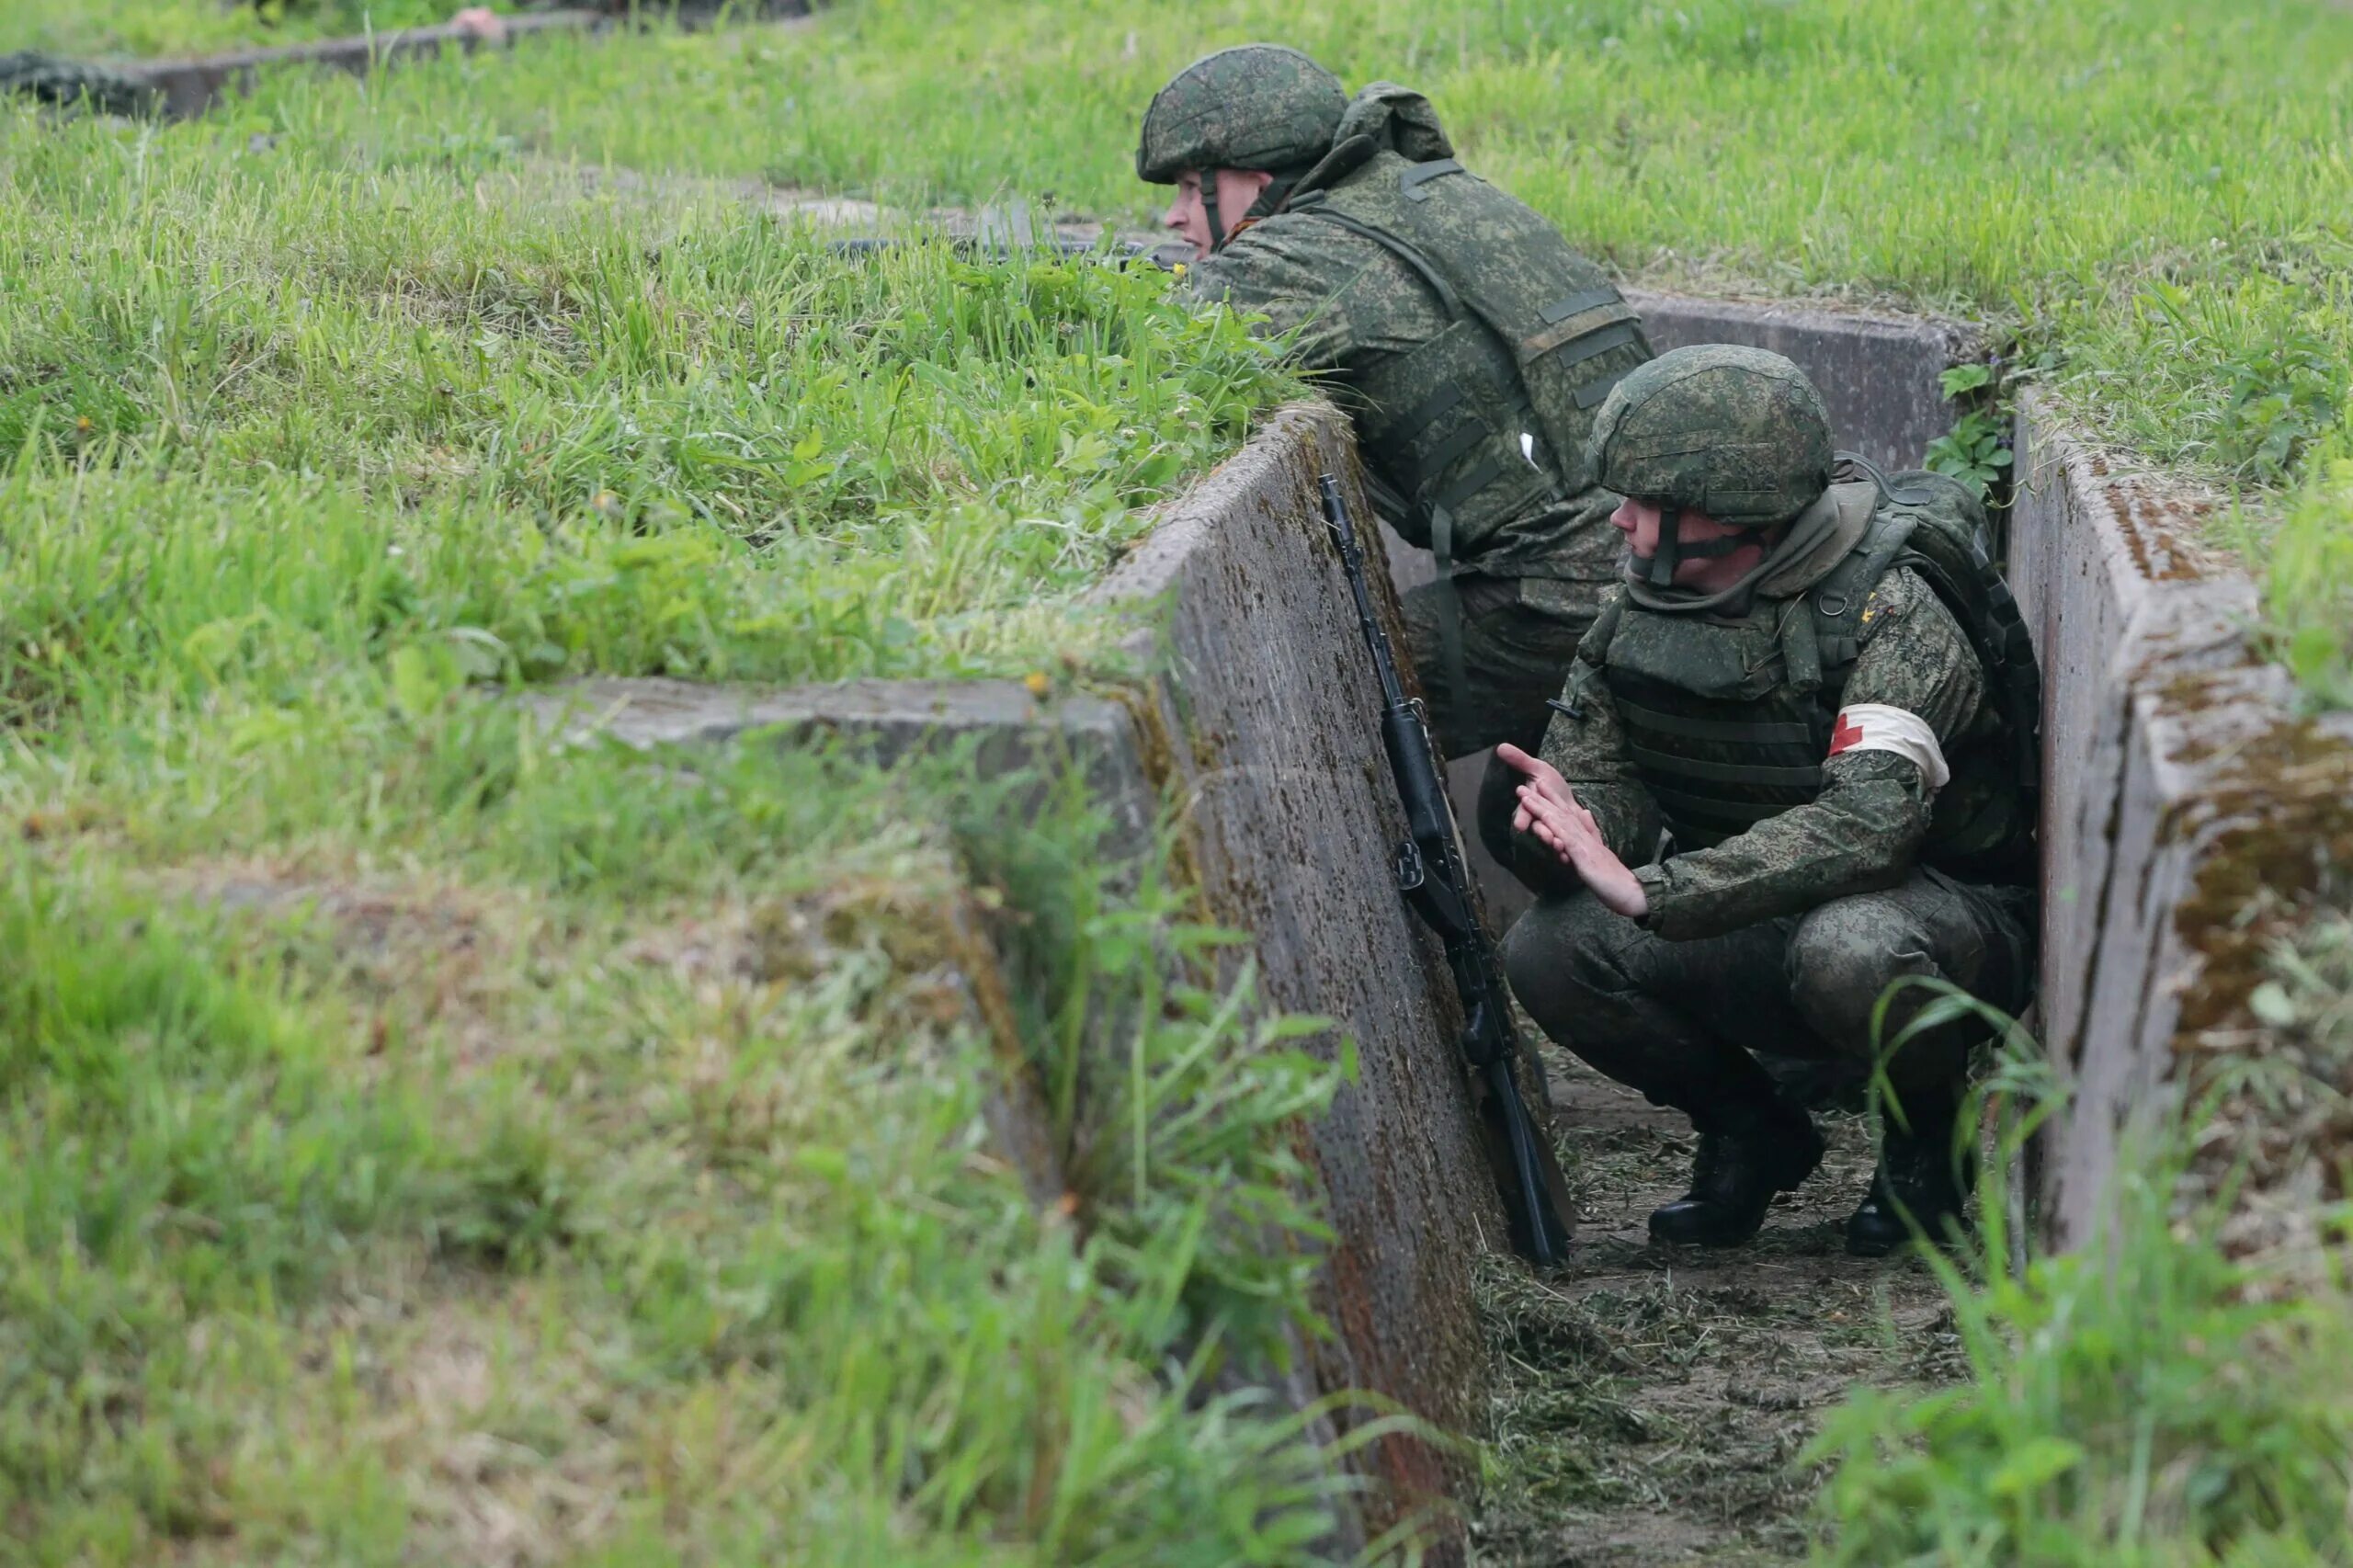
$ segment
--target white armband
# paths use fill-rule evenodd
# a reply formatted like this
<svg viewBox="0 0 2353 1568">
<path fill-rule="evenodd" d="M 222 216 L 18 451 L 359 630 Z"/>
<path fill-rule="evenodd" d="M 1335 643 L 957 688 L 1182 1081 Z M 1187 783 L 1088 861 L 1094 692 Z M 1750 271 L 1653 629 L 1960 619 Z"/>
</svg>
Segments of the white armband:
<svg viewBox="0 0 2353 1568">
<path fill-rule="evenodd" d="M 1951 776 L 1934 729 L 1916 714 L 1891 705 L 1862 703 L 1846 706 L 1838 712 L 1828 754 L 1831 757 L 1856 751 L 1884 751 L 1909 759 L 1921 770 L 1931 796 L 1944 787 Z"/>
</svg>

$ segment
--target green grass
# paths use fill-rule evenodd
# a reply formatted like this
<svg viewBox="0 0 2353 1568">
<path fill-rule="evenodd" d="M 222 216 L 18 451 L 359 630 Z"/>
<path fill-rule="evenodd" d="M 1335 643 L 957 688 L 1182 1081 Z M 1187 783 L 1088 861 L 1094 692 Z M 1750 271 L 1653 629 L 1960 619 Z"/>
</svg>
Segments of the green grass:
<svg viewBox="0 0 2353 1568">
<path fill-rule="evenodd" d="M 1169 890 L 1109 895 L 1084 813 L 1064 808 L 1032 828 L 949 764 L 886 777 L 843 756 L 768 749 L 674 765 L 603 750 L 557 756 L 506 707 L 453 696 L 423 715 L 391 709 L 347 668 L 291 710 L 232 689 L 199 703 L 157 700 L 10 770 L 0 919 L 13 958 L 1 996 L 0 1495 L 17 1562 L 510 1561 L 726 1562 L 1290 1561 L 1318 1528 L 1324 1493 L 1278 1421 L 1187 1395 L 1169 1358 L 1257 1346 L 1301 1312 L 1302 1264 L 1263 1241 L 1305 1226 L 1283 1127 L 1329 1095 L 1333 1074 L 1241 1024 L 1220 997 L 1150 978 L 1150 941 L 1189 947 Z M 1076 1015 L 1151 1004 L 1134 1065 L 1056 1124 L 1073 1193 L 1069 1220 L 1038 1215 L 984 1134 L 982 1108 L 1010 1042 L 1058 1079 Z M 994 903 L 1066 939 L 1038 948 L 1015 1042 L 982 1028 L 956 913 Z"/>
<path fill-rule="evenodd" d="M 74 57 L 176 57 L 444 23 L 462 6 L 456 0 L 0 0 L 0 53 L 31 48 Z M 510 3 L 493 3 L 492 10 L 512 11 Z"/>
<path fill-rule="evenodd" d="M 734 176 L 915 203 L 1049 196 L 1074 210 L 1147 223 L 1165 195 L 1131 176 L 1136 120 L 1154 86 L 1199 51 L 1258 37 L 1296 43 L 1357 83 L 1387 75 L 1429 92 L 1470 163 L 1555 220 L 1574 243 L 1645 282 L 1956 310 L 2016 335 L 2008 369 L 2052 386 L 2094 436 L 2251 496 L 2265 520 L 2251 535 L 2261 573 L 2268 528 L 2346 413 L 2353 360 L 2353 12 L 2323 0 L 1836 0 L 1802 6 L 1737 0 L 1375 4 L 1325 11 L 1245 0 L 1211 6 L 1077 0 L 1010 8 L 976 0 L 879 0 L 840 8 L 813 29 L 550 43 L 545 56 L 481 59 L 405 74 L 378 93 L 465 136 L 510 136 L 535 152 L 646 170 Z M 298 127 L 317 109 L 318 88 L 287 80 L 243 111 L 256 127 Z M 2284 600 L 2343 593 L 2338 567 L 2308 587 L 2291 562 Z M 2353 528 L 2341 499 L 2318 491 L 2306 498 L 2330 534 Z"/>
<path fill-rule="evenodd" d="M 1940 1258 L 1968 1365 L 1966 1381 L 1949 1390 L 1859 1390 L 1826 1421 L 1807 1457 L 1835 1466 L 1819 1501 L 1827 1564 L 2118 1564 L 2134 1568 L 2347 1563 L 2353 1504 L 2353 1310 L 2339 1273 L 2280 1277 L 2277 1266 L 2233 1260 L 2222 1244 L 2229 1200 L 2183 1216 L 2176 1196 L 2182 1163 L 2162 1152 L 2120 1166 L 2114 1211 L 2102 1233 L 2078 1251 L 2033 1260 L 2021 1278 L 2007 1278 L 1998 1233 L 1967 1273 Z M 2190 1141 L 2177 1125 L 2165 1142 L 2185 1151 Z"/>
<path fill-rule="evenodd" d="M 864 674 L 1029 674 L 1065 684 L 1104 667 L 1108 620 L 1078 603 L 1166 494 L 1298 387 L 1234 323 L 1194 321 L 1154 278 L 1057 259 L 974 268 L 933 247 L 857 264 L 731 201 L 589 196 L 495 138 L 334 94 L 275 144 L 228 120 L 158 131 L 9 112 L 0 130 L 0 1518 L 8 1562 L 1301 1562 L 1327 1527 L 1334 1487 L 1280 1413 L 1207 1393 L 1202 1378 L 1316 1332 L 1304 1294 L 1316 1223 L 1290 1138 L 1342 1079 L 1216 972 L 1162 861 L 1111 865 L 1070 778 L 1036 801 L 952 756 L 887 771 L 822 746 L 658 757 L 557 744 L 507 699 L 525 685 L 585 673 L 801 680 Z M 987 1129 L 1012 1063 L 1035 1090 L 1065 1196 L 1039 1209 Z M 1120 1072 L 1083 1070 L 1110 1018 Z"/>
<path fill-rule="evenodd" d="M 49 131 L 24 117 L 0 131 L 0 230 L 25 236 L 0 299 L 0 451 L 12 455 L 14 591 L 40 605 L 3 659 L 9 696 L 43 712 L 88 678 L 78 654 L 191 691 L 223 660 L 298 669 L 323 650 L 358 657 L 409 644 L 473 674 L 538 677 L 598 672 L 807 679 L 861 675 L 1012 673 L 1090 654 L 1106 624 L 1077 601 L 1145 525 L 1142 508 L 1235 444 L 1256 413 L 1297 387 L 1233 322 L 1194 319 L 1168 301 L 1165 279 L 1084 263 L 973 267 L 926 247 L 860 265 L 734 203 L 589 198 L 491 142 L 344 102 L 346 115 L 256 151 L 241 132 L 206 125 L 148 137 L 85 123 Z"/>
<path fill-rule="evenodd" d="M 1031 822 L 946 761 L 890 773 L 826 751 L 656 758 L 556 747 L 500 699 L 518 686 L 588 673 L 796 680 L 858 675 L 1098 674 L 1109 628 L 1083 600 L 1163 497 L 1298 386 L 1230 321 L 1189 319 L 1154 278 L 1050 261 L 972 268 L 933 248 L 850 267 L 722 191 L 585 195 L 567 161 L 931 200 L 1022 194 L 1120 219 L 1156 206 L 1126 163 L 1150 88 L 1202 49 L 1265 35 L 1431 90 L 1469 157 L 1629 274 L 1657 281 L 1914 302 L 1988 316 L 2103 437 L 2249 491 L 2283 653 L 2322 694 L 2346 691 L 2348 65 L 2353 16 L 2323 6 L 2142 0 L 1404 6 L 1305 15 L 1272 5 L 934 4 L 847 6 L 816 28 L 549 41 L 373 78 L 285 75 L 193 126 L 0 119 L 0 1514 L 13 1554 L 35 1563 L 477 1561 L 966 1562 L 1302 1561 L 1327 1501 L 1282 1422 L 1197 1394 L 1187 1358 L 1268 1346 L 1302 1321 L 1303 1212 L 1285 1131 L 1336 1080 L 1210 985 L 1179 887 L 1109 881 L 1076 802 Z M 2156 1250 L 2123 1278 L 2057 1266 L 1981 1309 L 1974 1405 L 1880 1407 L 1920 1438 L 1878 1478 L 1857 1458 L 1840 1507 L 1901 1551 L 1929 1528 L 2034 1529 L 2242 1500 L 2234 1483 L 2136 1493 L 2118 1369 L 2188 1368 L 2188 1388 L 2143 1390 L 2170 1458 L 2274 1440 L 2230 1412 L 2236 1347 L 2284 1347 L 2275 1415 L 2296 1511 L 2329 1494 L 2330 1362 L 2301 1359 L 2303 1317 L 2237 1313 L 2238 1275 Z M 983 1135 L 983 1091 L 1010 1053 L 1043 1080 L 1072 1210 L 1036 1213 Z M 6 45 L 176 50 L 237 12 L 128 5 L 9 9 Z M 976 1016 L 967 915 L 1010 951 L 1011 1021 Z M 1079 1073 L 1080 1020 L 1134 1018 L 1126 1074 Z M 1941 1513 L 1915 1509 L 1925 1453 Z"/>
</svg>

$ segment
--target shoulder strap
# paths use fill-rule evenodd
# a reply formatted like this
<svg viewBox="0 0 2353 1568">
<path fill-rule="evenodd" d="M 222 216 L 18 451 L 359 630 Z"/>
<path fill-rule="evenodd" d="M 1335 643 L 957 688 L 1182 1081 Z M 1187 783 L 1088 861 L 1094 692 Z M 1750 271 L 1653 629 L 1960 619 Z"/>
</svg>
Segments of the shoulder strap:
<svg viewBox="0 0 2353 1568">
<path fill-rule="evenodd" d="M 1874 519 L 1859 546 L 1808 592 L 1825 682 L 1843 686 L 1845 673 L 1859 656 L 1862 609 L 1873 590 L 1905 554 L 1917 520 L 1899 510 L 1885 509 Z"/>
<path fill-rule="evenodd" d="M 1313 199 L 1294 203 L 1289 211 L 1329 221 L 1391 251 L 1420 276 L 1438 296 L 1450 319 L 1460 320 L 1464 314 L 1463 303 L 1455 289 L 1418 249 L 1392 233 L 1334 210 L 1321 199 L 1324 193 L 1316 192 Z"/>
<path fill-rule="evenodd" d="M 1579 642 L 1575 655 L 1581 660 L 1597 666 L 1606 665 L 1608 651 L 1623 614 L 1626 599 L 1621 591 L 1608 595 L 1604 599 L 1595 620 Z"/>
</svg>

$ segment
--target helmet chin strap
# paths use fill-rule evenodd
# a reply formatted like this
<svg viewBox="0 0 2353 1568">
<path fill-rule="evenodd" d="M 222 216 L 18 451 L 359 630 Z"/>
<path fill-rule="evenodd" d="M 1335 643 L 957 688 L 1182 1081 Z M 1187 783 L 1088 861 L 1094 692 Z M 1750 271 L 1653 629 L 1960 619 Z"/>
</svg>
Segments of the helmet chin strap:
<svg viewBox="0 0 2353 1568">
<path fill-rule="evenodd" d="M 1222 248 L 1227 236 L 1221 216 L 1218 186 L 1218 171 L 1213 169 L 1200 170 L 1199 190 L 1211 241 L 1210 249 L 1212 254 Z"/>
<path fill-rule="evenodd" d="M 1745 535 L 1734 533 L 1706 540 L 1684 540 L 1681 537 L 1682 508 L 1671 504 L 1662 506 L 1658 541 L 1651 556 L 1631 555 L 1632 575 L 1653 587 L 1663 589 L 1672 586 L 1682 562 L 1687 560 L 1720 558 L 1730 555 L 1751 541 Z"/>
</svg>

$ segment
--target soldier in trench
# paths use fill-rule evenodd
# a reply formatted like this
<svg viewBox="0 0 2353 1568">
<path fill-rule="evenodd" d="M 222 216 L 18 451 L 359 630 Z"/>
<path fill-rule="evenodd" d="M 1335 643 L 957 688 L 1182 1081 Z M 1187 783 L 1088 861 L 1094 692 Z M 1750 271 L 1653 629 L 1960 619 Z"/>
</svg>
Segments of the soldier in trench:
<svg viewBox="0 0 2353 1568">
<path fill-rule="evenodd" d="M 1758 1055 L 1870 1062 L 1883 1050 L 1890 1107 L 1873 1181 L 1845 1231 L 1850 1253 L 1882 1255 L 1920 1229 L 1940 1237 L 1961 1220 L 1966 1181 L 1956 1127 L 1971 1047 L 1989 1031 L 1972 1017 L 1930 1014 L 1938 981 L 2013 1015 L 2026 1004 L 2033 972 L 2031 772 L 2031 657 L 1999 581 L 1971 541 L 1983 509 L 1955 480 L 1919 472 L 1835 483 L 1831 436 L 1819 394 L 1794 364 L 1760 350 L 1714 346 L 1674 351 L 1638 369 L 1613 390 L 1593 427 L 1588 472 L 1625 497 L 1611 519 L 1630 547 L 1623 575 L 1581 647 L 1538 756 L 1500 746 L 1489 785 L 1514 790 L 1513 867 L 1540 895 L 1506 937 L 1504 960 L 1516 995 L 1552 1038 L 1605 1074 L 1689 1116 L 1700 1138 L 1689 1191 L 1649 1217 L 1655 1240 L 1726 1247 L 1755 1236 L 1773 1199 L 1811 1176 L 1825 1148 L 1813 1121 L 1759 1065 Z"/>
<path fill-rule="evenodd" d="M 1438 579 L 1403 597 L 1408 640 L 1439 748 L 1451 758 L 1507 740 L 1531 749 L 1622 549 L 1608 520 L 1618 501 L 1597 483 L 1584 458 L 1593 415 L 1614 383 L 1651 357 L 1636 316 L 1606 275 L 1528 208 L 1463 170 L 1428 101 L 1396 84 L 1376 83 L 1351 97 L 1335 75 L 1295 50 L 1261 44 L 1223 50 L 1189 65 L 1155 96 L 1143 119 L 1136 165 L 1141 178 L 1177 187 L 1165 222 L 1197 254 L 1184 281 L 1197 296 L 1261 316 L 1350 413 L 1381 513 L 1407 540 L 1435 552 Z M 1482 830 L 1500 850 L 1512 804 L 1508 790 L 1483 803 Z"/>
</svg>

